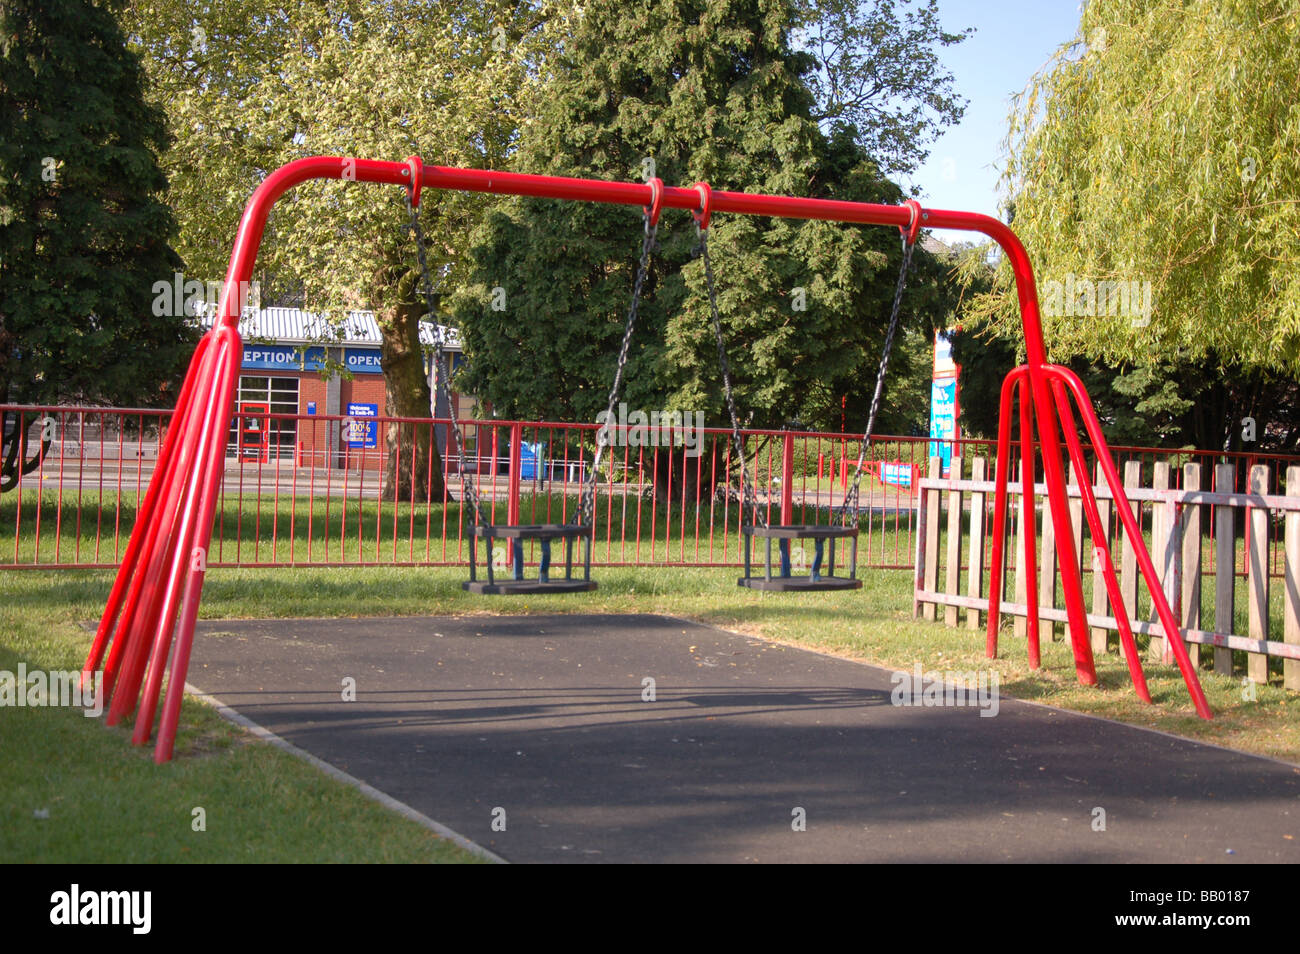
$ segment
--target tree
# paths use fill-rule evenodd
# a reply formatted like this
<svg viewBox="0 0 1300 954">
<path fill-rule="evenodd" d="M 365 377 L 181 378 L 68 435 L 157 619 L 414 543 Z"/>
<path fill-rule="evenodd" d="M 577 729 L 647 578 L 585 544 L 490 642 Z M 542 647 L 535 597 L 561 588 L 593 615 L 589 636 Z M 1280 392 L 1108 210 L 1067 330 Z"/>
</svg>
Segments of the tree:
<svg viewBox="0 0 1300 954">
<path fill-rule="evenodd" d="M 54 403 L 68 399 L 151 405 L 170 399 L 159 388 L 173 382 L 194 342 L 180 315 L 153 313 L 151 283 L 158 274 L 170 274 L 182 263 L 169 244 L 177 226 L 163 198 L 167 182 L 157 163 L 169 144 L 163 116 L 144 101 L 144 73 L 113 16 L 113 3 L 88 0 L 5 0 L 0 3 L 0 224 L 0 402 Z M 0 490 L 10 485 L 39 458 L 26 450 L 27 430 L 8 417 L 3 423 L 4 447 L 0 454 Z"/>
<path fill-rule="evenodd" d="M 532 123 L 522 133 L 514 166 L 524 172 L 625 179 L 653 173 L 671 184 L 707 180 L 720 188 L 894 203 L 903 197 L 845 130 L 825 137 L 814 118 L 814 100 L 803 78 L 816 64 L 787 41 L 795 18 L 792 6 L 746 0 L 677 0 L 653 5 L 641 18 L 627 18 L 621 4 L 601 0 L 589 4 Z M 642 229 L 634 209 L 530 199 L 502 201 L 476 233 L 466 275 L 450 306 L 470 356 L 464 384 L 508 416 L 591 421 L 605 406 L 632 288 Z M 795 418 L 808 427 L 839 427 L 842 394 L 865 421 L 901 252 L 896 230 L 723 215 L 710 228 L 710 252 L 717 274 L 720 311 L 744 425 L 776 428 Z M 643 296 L 624 392 L 630 408 L 705 411 L 711 424 L 726 420 L 702 262 L 694 256 L 697 235 L 689 215 L 665 213 Z M 941 315 L 933 283 L 939 270 L 920 250 L 907 314 Z"/>
<path fill-rule="evenodd" d="M 817 102 L 815 117 L 826 131 L 847 130 L 888 175 L 911 173 L 927 158 L 926 145 L 940 134 L 943 127 L 957 123 L 963 117 L 966 101 L 954 93 L 953 78 L 940 59 L 940 49 L 958 44 L 974 33 L 973 27 L 950 33 L 940 24 L 937 0 L 903 1 L 896 5 L 894 0 L 804 0 L 798 46 L 815 56 L 820 68 L 804 76 Z"/>
<path fill-rule="evenodd" d="M 1033 80 L 1013 110 L 1008 141 L 1007 187 L 1014 204 L 1014 226 L 1034 259 L 1043 296 L 1045 337 L 1053 360 L 1082 356 L 1114 366 L 1164 364 L 1197 368 L 1201 377 L 1253 371 L 1296 373 L 1300 366 L 1300 124 L 1295 123 L 1296 77 L 1300 72 L 1300 10 L 1279 0 L 1240 0 L 1230 3 L 1188 3 L 1183 0 L 1092 0 L 1083 9 L 1079 32 Z M 977 299 L 967 318 L 1015 337 L 1019 319 L 1008 265 L 1001 265 L 992 293 Z"/>
<path fill-rule="evenodd" d="M 141 0 L 126 11 L 130 31 L 139 43 L 179 141 L 171 161 L 182 247 L 192 267 L 205 277 L 222 275 L 242 209 L 250 193 L 269 171 L 293 159 L 316 154 L 396 158 L 420 151 L 430 163 L 495 167 L 506 163 L 529 92 L 546 78 L 547 52 L 565 28 L 564 5 L 475 0 L 452 7 L 423 0 L 330 0 L 283 5 L 264 0 L 239 0 L 197 8 L 184 0 Z M 299 287 L 309 309 L 336 315 L 361 307 L 374 309 L 382 334 L 387 414 L 428 418 L 430 398 L 417 331 L 425 308 L 420 300 L 406 207 L 400 191 L 331 182 L 304 184 L 276 204 L 261 251 L 260 273 L 272 288 Z M 442 497 L 441 469 L 427 428 L 416 428 L 398 455 L 398 426 L 388 427 L 386 485 L 407 500 Z M 439 271 L 456 260 L 482 200 L 428 189 L 421 206 L 431 261 Z"/>
</svg>

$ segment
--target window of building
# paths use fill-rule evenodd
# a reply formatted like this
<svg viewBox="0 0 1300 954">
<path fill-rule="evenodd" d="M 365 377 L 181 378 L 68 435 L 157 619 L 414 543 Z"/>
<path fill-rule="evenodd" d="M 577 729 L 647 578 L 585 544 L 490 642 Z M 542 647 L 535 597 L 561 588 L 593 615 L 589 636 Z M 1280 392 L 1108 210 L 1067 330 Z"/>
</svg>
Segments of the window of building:
<svg viewBox="0 0 1300 954">
<path fill-rule="evenodd" d="M 295 377 L 281 377 L 262 375 L 241 375 L 237 397 L 237 410 L 251 404 L 254 410 L 265 409 L 268 414 L 297 414 L 299 410 L 299 380 Z M 297 437 L 297 421 L 290 419 L 267 419 L 266 456 L 271 460 L 293 460 Z M 238 457 L 240 420 L 237 416 L 232 422 L 228 437 L 227 456 Z M 246 455 L 255 460 L 258 455 L 246 448 Z"/>
</svg>

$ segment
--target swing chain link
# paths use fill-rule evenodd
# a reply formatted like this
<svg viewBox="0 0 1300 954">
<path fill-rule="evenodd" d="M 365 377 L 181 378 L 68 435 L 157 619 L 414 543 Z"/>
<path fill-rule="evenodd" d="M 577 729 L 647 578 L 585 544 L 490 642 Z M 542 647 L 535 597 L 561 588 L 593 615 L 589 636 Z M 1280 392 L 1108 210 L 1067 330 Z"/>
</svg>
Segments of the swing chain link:
<svg viewBox="0 0 1300 954">
<path fill-rule="evenodd" d="M 881 361 L 868 419 L 850 489 L 846 491 L 840 510 L 841 522 L 844 527 L 856 526 L 860 516 L 859 490 L 869 446 L 882 397 L 888 362 L 900 316 L 902 299 L 915 247 L 915 239 L 910 240 L 905 234 L 903 241 L 903 257 L 898 277 L 887 331 L 882 351 Z"/>
<path fill-rule="evenodd" d="M 604 418 L 606 429 L 613 417 L 620 390 L 638 310 L 642 289 L 647 276 L 650 257 L 656 245 L 657 224 L 651 224 L 651 215 L 648 209 L 643 212 L 644 226 L 643 245 L 634 284 L 633 293 Z M 579 525 L 587 527 L 593 526 L 596 483 L 600 463 L 607 443 L 596 439 L 592 466 L 582 490 L 579 509 Z"/>
<path fill-rule="evenodd" d="M 722 333 L 714 280 L 707 244 L 707 229 L 702 228 L 697 217 L 695 225 L 698 240 L 697 253 L 702 258 L 706 281 L 706 286 L 717 347 L 725 397 L 732 427 L 732 437 L 742 489 L 742 523 L 745 509 L 749 509 L 752 526 L 766 526 L 766 516 L 759 509 L 753 485 L 746 477 L 744 444 L 735 404 L 729 366 Z"/>
<path fill-rule="evenodd" d="M 435 289 L 427 259 L 425 238 L 419 217 L 418 207 L 413 204 L 411 189 L 406 194 L 410 220 L 409 226 L 415 238 L 417 257 L 421 272 L 421 288 L 428 314 L 434 322 L 434 352 L 435 406 L 439 398 L 445 400 L 454 437 L 461 488 L 461 500 L 469 502 L 472 506 L 477 527 L 489 526 L 491 521 L 486 518 L 476 489 L 467 474 L 464 451 L 464 439 L 457 419 L 448 384 L 449 378 L 442 342 L 441 327 L 438 323 L 434 300 Z"/>
</svg>

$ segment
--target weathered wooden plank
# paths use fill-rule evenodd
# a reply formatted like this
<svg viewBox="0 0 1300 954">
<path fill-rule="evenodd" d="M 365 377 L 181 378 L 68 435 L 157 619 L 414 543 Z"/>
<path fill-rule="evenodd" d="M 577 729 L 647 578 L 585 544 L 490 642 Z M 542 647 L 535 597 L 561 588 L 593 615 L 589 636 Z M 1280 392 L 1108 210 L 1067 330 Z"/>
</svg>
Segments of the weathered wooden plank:
<svg viewBox="0 0 1300 954">
<path fill-rule="evenodd" d="M 1109 544 L 1109 537 L 1111 526 L 1111 500 L 1097 497 L 1097 507 L 1103 534 L 1107 537 L 1102 541 L 1093 540 L 1091 549 L 1092 577 L 1092 598 L 1091 603 L 1092 613 L 1099 616 L 1105 616 L 1110 612 L 1109 601 L 1104 579 L 1102 566 L 1098 549 L 1099 543 Z M 1095 627 L 1090 630 L 1090 639 L 1094 655 L 1100 655 L 1108 652 L 1110 641 L 1110 631 L 1103 627 Z M 1104 485 L 1105 480 L 1104 473 L 1100 463 L 1095 466 L 1094 486 Z"/>
<path fill-rule="evenodd" d="M 1180 557 L 1181 587 L 1180 621 L 1184 629 L 1200 629 L 1201 607 L 1202 538 L 1203 508 L 1197 504 L 1187 504 L 1182 507 L 1181 524 L 1182 541 Z M 1184 491 L 1201 489 L 1201 465 L 1193 463 L 1184 465 L 1183 480 Z M 1199 645 L 1190 643 L 1187 650 L 1193 665 L 1199 664 Z"/>
<path fill-rule="evenodd" d="M 947 497 L 948 512 L 947 517 L 947 531 L 945 592 L 956 596 L 959 592 L 961 557 L 961 520 L 963 513 L 963 492 L 955 487 L 949 491 Z M 947 605 L 944 610 L 944 621 L 947 626 L 955 628 L 958 624 L 959 609 L 954 605 Z M 950 463 L 950 480 L 960 481 L 963 472 L 962 457 L 954 455 Z"/>
<path fill-rule="evenodd" d="M 1133 543 L 1126 532 L 1122 534 L 1120 592 L 1130 619 L 1136 621 L 1138 617 L 1137 598 L 1138 587 L 1137 582 L 1138 571 L 1136 553 Z M 1139 487 L 1141 478 L 1141 461 L 1127 461 L 1124 466 L 1123 484 L 1126 489 Z M 1142 525 L 1141 503 L 1131 500 L 1130 506 L 1140 529 Z"/>
<path fill-rule="evenodd" d="M 1220 505 L 1215 508 L 1215 551 L 1216 571 L 1215 594 L 1215 630 L 1222 632 L 1231 632 L 1234 626 L 1235 606 L 1235 509 L 1229 506 Z M 1215 488 L 1221 492 L 1226 488 L 1231 491 L 1235 482 L 1235 464 L 1218 464 L 1215 469 Z M 1214 653 L 1214 666 L 1216 673 L 1231 675 L 1233 669 L 1231 648 L 1216 647 Z"/>
<path fill-rule="evenodd" d="M 1056 549 L 1056 529 L 1048 499 L 1046 495 L 1042 499 L 1043 518 L 1041 524 L 1040 549 L 1038 567 L 1039 606 L 1045 608 L 1053 608 L 1057 607 L 1058 583 L 1058 565 Z M 1057 640 L 1059 631 L 1057 624 L 1045 618 L 1040 624 L 1040 640 Z M 1069 529 L 1062 528 L 1066 533 Z"/>
<path fill-rule="evenodd" d="M 1283 641 L 1288 644 L 1300 644 L 1300 512 L 1289 512 L 1285 519 L 1284 630 Z M 1285 689 L 1300 691 L 1300 661 L 1285 659 L 1283 665 Z M 1289 496 L 1300 496 L 1300 466 L 1292 466 L 1287 468 L 1286 481 L 1286 491 Z"/>
<path fill-rule="evenodd" d="M 1269 510 L 1262 507 L 1249 507 L 1247 511 L 1249 537 L 1247 541 L 1247 578 L 1249 638 L 1263 640 L 1268 639 L 1268 550 Z M 1267 683 L 1267 655 L 1251 652 L 1247 658 L 1247 676 L 1252 682 Z M 1255 465 L 1250 468 L 1249 485 L 1251 493 L 1264 493 L 1268 485 L 1268 465 Z"/>
<path fill-rule="evenodd" d="M 1150 555 L 1167 598 L 1172 575 L 1170 561 L 1173 549 L 1170 544 L 1171 529 L 1167 507 L 1157 504 L 1152 507 L 1152 527 Z M 1153 468 L 1153 489 L 1157 491 L 1169 490 L 1170 485 L 1170 464 L 1166 461 L 1157 461 Z M 1172 654 L 1163 637 L 1152 637 L 1149 649 L 1152 658 L 1163 661 Z M 1158 622 L 1153 597 L 1149 621 Z M 1178 605 L 1173 600 L 1170 605 Z"/>
<path fill-rule="evenodd" d="M 986 497 L 985 493 L 971 493 L 969 533 L 969 561 L 967 583 L 967 595 L 978 597 L 984 592 L 984 532 Z M 986 478 L 987 460 L 982 457 L 975 457 L 972 462 L 972 480 L 981 481 Z M 981 611 L 974 608 L 967 608 L 966 623 L 968 629 L 977 630 L 981 629 Z"/>
<path fill-rule="evenodd" d="M 924 584 L 926 590 L 937 590 L 939 563 L 939 531 L 940 490 L 934 489 L 925 492 L 925 550 L 929 555 L 925 563 Z M 932 456 L 929 462 L 928 476 L 937 480 L 941 475 L 941 459 L 937 456 Z M 922 618 L 933 622 L 937 617 L 935 604 L 922 604 Z"/>
</svg>

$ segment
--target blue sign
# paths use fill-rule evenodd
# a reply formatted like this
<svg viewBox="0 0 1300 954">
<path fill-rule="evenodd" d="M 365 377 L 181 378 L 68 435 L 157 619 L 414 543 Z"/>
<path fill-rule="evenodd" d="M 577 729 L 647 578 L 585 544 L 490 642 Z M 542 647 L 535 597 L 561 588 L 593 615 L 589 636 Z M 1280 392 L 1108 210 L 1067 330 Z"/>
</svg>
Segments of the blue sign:
<svg viewBox="0 0 1300 954">
<path fill-rule="evenodd" d="M 361 420 L 365 418 L 374 418 L 378 416 L 378 404 L 350 403 L 347 406 L 347 416 L 350 420 L 344 422 L 344 438 L 349 448 L 377 448 L 378 423 L 373 420 Z"/>
<path fill-rule="evenodd" d="M 945 378 L 932 381 L 929 457 L 941 457 L 942 469 L 945 474 L 949 469 L 952 453 L 952 442 L 956 436 L 956 378 Z"/>
<path fill-rule="evenodd" d="M 344 353 L 345 367 L 354 374 L 382 374 L 381 359 L 381 351 L 376 349 L 365 349 L 347 348 Z"/>
<path fill-rule="evenodd" d="M 308 402 L 307 407 L 307 415 L 315 415 L 317 412 L 317 406 L 316 402 Z"/>
<path fill-rule="evenodd" d="M 262 345 L 250 344 L 243 347 L 242 368 L 246 370 L 319 371 L 324 367 L 325 353 L 323 348 L 318 347 L 303 349 L 297 346 L 287 345 Z"/>
<path fill-rule="evenodd" d="M 899 462 L 881 464 L 881 479 L 883 483 L 910 489 L 912 481 L 912 465 Z"/>
</svg>

